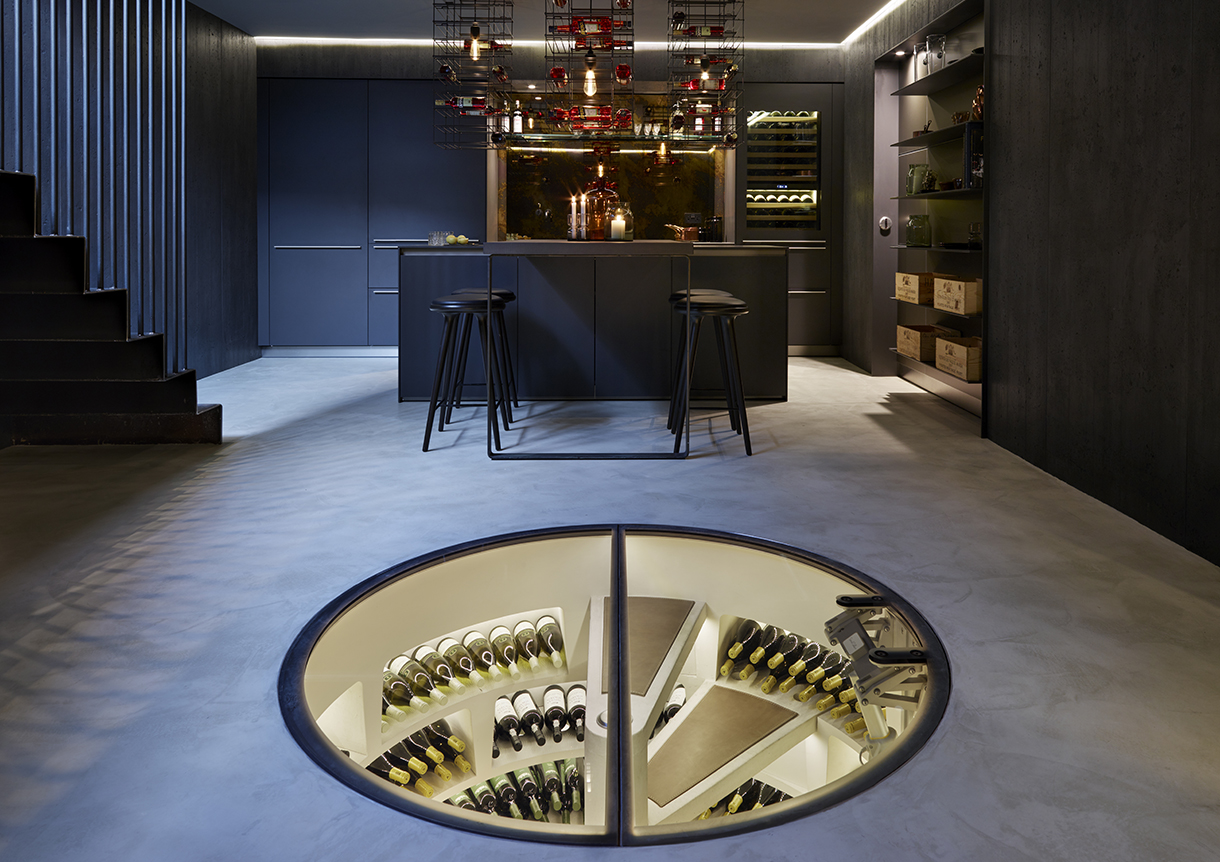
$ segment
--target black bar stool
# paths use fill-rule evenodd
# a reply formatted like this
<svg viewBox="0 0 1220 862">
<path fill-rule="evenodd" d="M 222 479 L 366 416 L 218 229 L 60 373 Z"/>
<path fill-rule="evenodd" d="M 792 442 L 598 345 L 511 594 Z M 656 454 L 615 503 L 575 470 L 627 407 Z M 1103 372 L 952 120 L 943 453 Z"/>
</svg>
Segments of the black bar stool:
<svg viewBox="0 0 1220 862">
<path fill-rule="evenodd" d="M 687 296 L 696 297 L 732 297 L 733 295 L 728 291 L 718 289 L 702 288 L 687 288 L 676 291 L 669 296 L 668 300 L 672 306 L 676 307 L 680 304 L 684 307 Z M 680 376 L 683 370 L 681 358 L 671 379 L 671 399 L 669 413 L 667 420 L 667 429 L 672 430 L 675 417 L 675 400 L 672 395 L 680 384 Z M 680 336 L 678 355 L 682 357 L 684 353 L 687 334 L 687 327 L 683 326 Z"/>
<path fill-rule="evenodd" d="M 507 385 L 511 406 L 519 407 L 519 403 L 513 363 L 509 346 L 509 339 L 503 310 L 492 310 L 493 326 L 497 331 L 503 351 L 503 366 L 506 372 Z M 467 317 L 462 328 L 459 354 L 462 358 L 459 370 L 459 380 L 464 380 L 469 337 L 471 329 L 471 320 Z M 506 288 L 493 288 L 491 292 L 493 297 L 503 300 L 505 306 L 516 299 L 515 292 Z M 463 288 L 453 292 L 458 296 L 475 295 L 486 298 L 486 290 L 482 288 Z M 455 406 L 463 407 L 460 386 Z M 512 412 L 510 407 L 508 411 L 511 422 Z M 447 421 L 451 421 L 451 417 L 447 417 Z"/>
<path fill-rule="evenodd" d="M 687 403 L 686 394 L 689 388 L 685 359 L 686 339 L 690 338 L 690 355 L 692 368 L 697 354 L 700 331 L 704 318 L 710 318 L 713 323 L 731 427 L 735 432 L 743 437 L 747 455 L 752 455 L 734 324 L 736 318 L 749 312 L 747 303 L 730 295 L 698 294 L 693 290 L 689 296 L 689 320 L 687 316 L 687 294 L 681 291 L 669 297 L 674 308 L 684 317 L 675 378 L 677 382 L 671 393 L 669 428 L 676 436 L 674 453 L 680 451 L 682 432 L 687 420 Z"/>
<path fill-rule="evenodd" d="M 495 447 L 501 449 L 497 409 L 507 431 L 510 419 L 503 361 L 505 347 L 495 326 L 490 328 L 491 352 L 486 354 L 489 332 L 487 321 L 488 312 L 502 314 L 505 304 L 503 300 L 493 296 L 489 304 L 485 294 L 454 294 L 434 299 L 429 309 L 444 316 L 444 326 L 429 405 L 423 450 L 427 451 L 435 417 L 438 431 L 444 430 L 445 421 L 451 421 L 451 410 L 461 390 L 462 381 L 457 372 L 465 366 L 465 350 L 459 352 L 460 330 L 468 328 L 471 321 L 477 321 L 491 407 L 491 421 Z"/>
</svg>

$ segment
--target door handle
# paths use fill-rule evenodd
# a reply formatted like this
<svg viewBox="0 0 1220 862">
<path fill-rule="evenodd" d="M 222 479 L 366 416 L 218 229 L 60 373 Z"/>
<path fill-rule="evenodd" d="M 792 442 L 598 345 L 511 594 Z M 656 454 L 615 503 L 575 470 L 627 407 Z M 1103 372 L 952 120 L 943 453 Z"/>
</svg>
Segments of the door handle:
<svg viewBox="0 0 1220 862">
<path fill-rule="evenodd" d="M 275 245 L 274 249 L 295 250 L 358 250 L 363 247 L 359 245 L 350 246 L 342 245 Z"/>
<path fill-rule="evenodd" d="M 398 295 L 399 291 L 397 290 L 385 290 L 383 289 L 379 290 L 376 289 L 371 292 L 375 295 Z"/>
</svg>

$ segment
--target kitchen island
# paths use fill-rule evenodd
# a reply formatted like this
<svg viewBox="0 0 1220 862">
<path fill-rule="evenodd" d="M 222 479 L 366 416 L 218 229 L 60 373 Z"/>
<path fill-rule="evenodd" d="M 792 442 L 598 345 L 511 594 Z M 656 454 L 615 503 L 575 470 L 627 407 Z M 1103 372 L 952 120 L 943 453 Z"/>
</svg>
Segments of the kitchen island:
<svg viewBox="0 0 1220 862">
<path fill-rule="evenodd" d="M 517 296 L 505 313 L 520 398 L 531 400 L 668 400 L 680 337 L 680 316 L 669 307 L 668 296 L 689 283 L 691 287 L 725 289 L 747 302 L 751 311 L 736 323 L 746 398 L 756 400 L 787 400 L 787 251 L 782 247 L 645 240 L 626 242 L 578 242 L 525 240 L 472 246 L 402 247 L 399 258 L 399 401 L 428 401 L 442 332 L 441 317 L 428 311 L 433 299 L 459 289 L 492 287 L 512 290 Z M 721 389 L 718 360 L 710 334 L 698 353 L 691 396 L 713 395 Z M 477 349 L 467 372 L 467 383 L 482 383 L 482 368 Z M 479 390 L 470 388 L 468 394 L 477 398 Z"/>
</svg>

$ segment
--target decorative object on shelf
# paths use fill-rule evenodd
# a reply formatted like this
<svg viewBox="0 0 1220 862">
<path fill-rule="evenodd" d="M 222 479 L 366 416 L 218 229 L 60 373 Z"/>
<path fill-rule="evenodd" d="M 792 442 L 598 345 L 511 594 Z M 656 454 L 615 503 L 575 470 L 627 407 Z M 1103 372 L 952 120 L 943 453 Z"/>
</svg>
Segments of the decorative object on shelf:
<svg viewBox="0 0 1220 862">
<path fill-rule="evenodd" d="M 938 178 L 935 172 L 929 169 L 923 179 L 923 182 L 919 190 L 919 193 L 925 194 L 937 191 Z"/>
<path fill-rule="evenodd" d="M 983 222 L 973 222 L 969 224 L 968 233 L 968 243 L 971 248 L 982 248 L 983 238 Z"/>
<path fill-rule="evenodd" d="M 906 228 L 906 246 L 914 248 L 931 247 L 931 229 L 929 216 L 922 214 L 913 214 L 908 217 Z"/>
<path fill-rule="evenodd" d="M 952 114 L 951 121 L 954 125 L 959 125 L 970 120 L 972 115 L 968 112 L 960 111 L 962 112 L 956 112 Z"/>
<path fill-rule="evenodd" d="M 923 61 L 927 68 L 927 73 L 931 74 L 944 69 L 946 65 L 946 35 L 928 35 Z"/>
<path fill-rule="evenodd" d="M 513 1 L 509 0 L 437 0 L 434 4 L 433 60 L 441 86 L 434 95 L 434 143 L 445 149 L 483 149 L 503 146 L 512 130 L 512 116 L 505 92 L 511 81 L 508 62 L 512 46 Z"/>
<path fill-rule="evenodd" d="M 727 136 L 736 130 L 737 103 L 740 97 L 741 67 L 744 60 L 744 0 L 669 0 L 670 26 L 668 38 L 668 88 L 671 110 L 670 130 L 673 137 L 703 139 L 712 147 L 733 147 L 738 139 Z"/>
<path fill-rule="evenodd" d="M 572 0 L 562 6 L 547 4 L 544 15 L 545 63 L 549 70 L 545 99 L 549 109 L 544 130 L 551 134 L 601 138 L 631 137 L 635 132 L 634 65 L 634 14 L 631 4 L 612 4 L 604 0 Z"/>
<path fill-rule="evenodd" d="M 906 189 L 906 195 L 916 195 L 922 192 L 926 178 L 929 172 L 929 166 L 925 163 L 914 163 L 908 166 L 908 171 Z"/>
<path fill-rule="evenodd" d="M 977 89 L 972 104 L 972 116 L 974 120 L 982 122 L 984 118 L 984 103 L 985 85 L 980 84 Z"/>
</svg>

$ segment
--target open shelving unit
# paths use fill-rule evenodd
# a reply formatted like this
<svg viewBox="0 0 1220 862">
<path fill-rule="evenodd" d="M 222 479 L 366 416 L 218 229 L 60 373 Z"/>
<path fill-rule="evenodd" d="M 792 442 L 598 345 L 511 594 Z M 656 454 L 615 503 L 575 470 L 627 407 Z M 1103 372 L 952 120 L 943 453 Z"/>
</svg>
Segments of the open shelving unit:
<svg viewBox="0 0 1220 862">
<path fill-rule="evenodd" d="M 418 817 L 489 834 L 563 843 L 655 843 L 739 832 L 802 816 L 865 789 L 913 755 L 930 734 L 947 701 L 948 665 L 936 639 L 912 608 L 864 575 L 804 552 L 743 537 L 681 528 L 618 526 L 541 530 L 447 549 L 387 570 L 335 600 L 306 627 L 285 660 L 280 689 L 284 715 L 294 735 L 318 765 L 362 793 Z M 889 737 L 847 731 L 848 715 L 835 718 L 794 697 L 803 685 L 785 693 L 762 693 L 763 670 L 746 680 L 724 677 L 718 671 L 743 619 L 753 619 L 826 643 L 828 621 L 846 614 L 843 596 L 875 602 L 860 618 L 878 648 L 925 651 L 926 664 L 901 670 L 910 705 L 879 707 L 872 719 Z M 476 686 L 383 729 L 380 705 L 382 669 L 392 656 L 448 637 L 536 618 L 551 613 L 564 629 L 565 659 L 560 668 L 541 657 L 537 671 Z M 490 816 L 444 804 L 454 794 L 518 767 L 567 758 L 579 760 L 585 803 L 567 824 Z M 505 743 L 492 758 L 495 698 L 528 688 L 541 708 L 546 686 L 578 684 L 587 688 L 586 734 L 580 743 L 570 731 L 540 747 L 528 734 L 519 753 Z M 464 741 L 471 771 L 443 782 L 431 772 L 424 778 L 436 791 L 430 798 L 369 773 L 364 767 L 401 739 L 442 717 Z M 729 817 L 697 818 L 744 782 L 756 778 L 792 796 L 786 801 Z M 658 719 L 679 685 L 687 701 L 662 728 Z M 851 652 L 853 673 L 877 670 L 865 653 Z M 742 571 L 768 589 L 741 590 Z"/>
<path fill-rule="evenodd" d="M 917 130 L 890 145 L 897 153 L 899 187 L 889 199 L 898 202 L 898 242 L 890 247 L 898 251 L 897 273 L 927 273 L 970 282 L 984 278 L 981 313 L 964 315 L 937 308 L 931 303 L 908 303 L 895 297 L 894 318 L 899 326 L 939 326 L 959 331 L 962 337 L 982 339 L 985 335 L 986 211 L 984 117 L 973 114 L 972 104 L 977 88 L 983 85 L 986 65 L 983 50 L 982 1 L 967 0 L 903 43 L 917 44 L 933 33 L 946 36 L 946 54 L 944 67 L 928 72 L 913 50 L 901 68 L 906 83 L 892 92 L 900 129 Z M 902 377 L 981 418 L 984 414 L 987 346 L 982 342 L 982 381 L 965 381 L 927 362 L 897 353 L 897 372 Z M 905 238 L 910 217 L 925 216 L 930 224 L 930 246 L 910 245 Z M 910 166 L 923 165 L 937 176 L 932 191 L 913 190 L 907 182 Z M 972 224 L 981 227 L 983 237 L 976 241 L 970 237 Z M 957 182 L 958 188 L 938 188 L 944 182 Z M 879 61 L 892 62 L 892 55 Z"/>
</svg>

